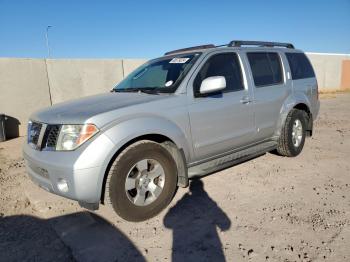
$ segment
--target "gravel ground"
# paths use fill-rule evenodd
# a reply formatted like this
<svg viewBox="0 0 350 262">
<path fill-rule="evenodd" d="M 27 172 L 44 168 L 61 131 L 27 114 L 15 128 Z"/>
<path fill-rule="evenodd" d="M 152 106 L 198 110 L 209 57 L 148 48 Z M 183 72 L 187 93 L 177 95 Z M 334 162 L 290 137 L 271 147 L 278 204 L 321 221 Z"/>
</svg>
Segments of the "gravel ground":
<svg viewBox="0 0 350 262">
<path fill-rule="evenodd" d="M 307 139 L 303 152 L 297 158 L 284 158 L 269 153 L 263 156 L 198 180 L 192 182 L 190 188 L 180 188 L 170 206 L 154 219 L 140 223 L 129 223 L 117 217 L 110 210 L 103 206 L 97 212 L 91 213 L 79 207 L 75 202 L 52 195 L 36 187 L 26 176 L 20 148 L 25 139 L 21 138 L 5 142 L 0 144 L 0 261 L 144 261 L 162 261 L 166 260 L 179 261 L 277 261 L 350 261 L 350 94 L 324 95 L 321 101 L 321 113 L 315 124 L 314 137 Z"/>
</svg>

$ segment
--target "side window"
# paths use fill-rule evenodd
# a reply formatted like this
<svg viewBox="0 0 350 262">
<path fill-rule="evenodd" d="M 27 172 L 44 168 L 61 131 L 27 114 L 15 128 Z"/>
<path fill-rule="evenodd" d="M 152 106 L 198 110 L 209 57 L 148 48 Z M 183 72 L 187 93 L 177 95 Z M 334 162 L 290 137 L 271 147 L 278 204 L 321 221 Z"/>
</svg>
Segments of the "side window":
<svg viewBox="0 0 350 262">
<path fill-rule="evenodd" d="M 283 82 L 283 76 L 280 57 L 277 53 L 269 52 L 252 52 L 247 54 L 252 73 L 254 81 L 256 87 L 279 84 Z"/>
<path fill-rule="evenodd" d="M 285 53 L 291 70 L 292 79 L 294 80 L 315 77 L 314 71 L 311 64 L 304 53 Z"/>
<path fill-rule="evenodd" d="M 194 81 L 194 90 L 195 94 L 199 93 L 200 86 L 203 80 L 209 77 L 214 76 L 224 76 L 226 81 L 226 87 L 222 92 L 229 92 L 236 91 L 244 89 L 243 80 L 240 64 L 236 53 L 224 53 L 215 55 L 214 55 L 208 59 L 199 72 L 196 77 Z"/>
<path fill-rule="evenodd" d="M 276 53 L 267 53 L 269 60 L 271 68 L 271 69 L 273 73 L 274 84 L 282 83 L 283 81 L 283 75 L 282 71 L 281 62 L 279 55 Z"/>
</svg>

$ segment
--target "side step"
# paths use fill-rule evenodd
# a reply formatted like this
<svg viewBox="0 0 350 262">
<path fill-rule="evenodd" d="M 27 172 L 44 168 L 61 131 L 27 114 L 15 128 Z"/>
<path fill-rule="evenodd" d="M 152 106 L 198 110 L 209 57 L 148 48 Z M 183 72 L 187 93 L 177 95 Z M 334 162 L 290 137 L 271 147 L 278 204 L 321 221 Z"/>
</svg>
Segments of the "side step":
<svg viewBox="0 0 350 262">
<path fill-rule="evenodd" d="M 267 141 L 269 142 L 260 143 L 256 145 L 241 150 L 237 150 L 225 155 L 203 163 L 193 166 L 188 169 L 188 178 L 192 178 L 201 177 L 207 175 L 216 171 L 221 170 L 226 168 L 240 163 L 258 156 L 270 151 L 276 149 L 277 143 L 276 141 Z"/>
</svg>

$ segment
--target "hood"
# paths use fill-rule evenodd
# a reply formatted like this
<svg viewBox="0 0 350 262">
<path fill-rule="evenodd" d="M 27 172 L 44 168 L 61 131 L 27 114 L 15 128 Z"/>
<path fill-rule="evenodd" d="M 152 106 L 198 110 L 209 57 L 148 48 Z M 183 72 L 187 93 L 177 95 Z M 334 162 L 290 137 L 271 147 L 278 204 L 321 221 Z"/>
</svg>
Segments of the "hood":
<svg viewBox="0 0 350 262">
<path fill-rule="evenodd" d="M 101 94 L 60 103 L 34 113 L 30 118 L 32 120 L 50 124 L 82 124 L 88 119 L 99 114 L 130 106 L 150 102 L 156 100 L 162 99 L 169 96 L 163 95 L 152 95 L 137 92 L 133 93 L 111 93 Z"/>
</svg>

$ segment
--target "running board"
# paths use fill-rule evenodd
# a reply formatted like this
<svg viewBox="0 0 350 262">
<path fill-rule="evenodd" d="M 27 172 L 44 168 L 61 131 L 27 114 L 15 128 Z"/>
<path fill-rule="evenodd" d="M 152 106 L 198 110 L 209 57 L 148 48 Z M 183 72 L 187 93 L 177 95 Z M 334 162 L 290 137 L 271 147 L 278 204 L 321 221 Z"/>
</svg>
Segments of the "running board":
<svg viewBox="0 0 350 262">
<path fill-rule="evenodd" d="M 276 149 L 277 142 L 273 141 L 269 141 L 267 142 L 261 143 L 242 150 L 236 151 L 209 161 L 188 168 L 188 178 L 192 178 L 201 177 L 207 175 L 216 171 L 221 170 L 248 160 L 273 150 Z"/>
</svg>

